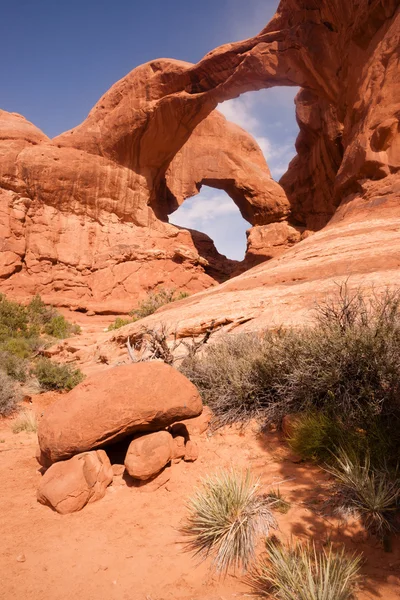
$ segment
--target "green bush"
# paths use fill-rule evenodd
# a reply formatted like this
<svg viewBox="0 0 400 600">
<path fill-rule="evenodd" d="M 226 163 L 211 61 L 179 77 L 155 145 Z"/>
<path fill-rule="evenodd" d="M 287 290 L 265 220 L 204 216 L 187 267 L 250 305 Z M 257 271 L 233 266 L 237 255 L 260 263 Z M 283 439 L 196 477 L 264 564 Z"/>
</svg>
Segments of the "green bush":
<svg viewBox="0 0 400 600">
<path fill-rule="evenodd" d="M 369 455 L 373 464 L 377 466 L 382 464 L 391 453 L 393 448 L 398 444 L 399 436 L 388 436 L 389 429 L 379 418 L 375 418 L 370 421 L 367 429 L 350 428 L 339 419 L 328 415 L 322 412 L 307 412 L 297 416 L 287 441 L 292 450 L 306 460 L 310 460 L 322 463 L 331 463 L 335 460 L 335 456 L 341 447 L 349 453 L 358 457 Z"/>
<path fill-rule="evenodd" d="M 31 357 L 32 353 L 40 346 L 39 339 L 34 337 L 30 338 L 20 337 L 10 337 L 2 342 L 0 345 L 1 350 L 22 359 L 26 359 Z"/>
<path fill-rule="evenodd" d="M 120 318 L 122 317 L 117 317 L 114 321 L 114 322 L 109 325 L 107 330 L 110 331 L 118 329 L 132 322 L 132 320 L 128 319 Z"/>
<path fill-rule="evenodd" d="M 269 539 L 266 543 L 266 553 L 260 560 L 248 578 L 248 583 L 259 596 L 272 597 L 281 600 L 349 600 L 355 597 L 354 593 L 359 577 L 359 571 L 361 564 L 361 558 L 355 555 L 346 556 L 344 549 L 337 551 L 330 546 L 319 551 L 312 544 L 292 544 L 284 546 Z"/>
<path fill-rule="evenodd" d="M 139 304 L 138 308 L 131 311 L 130 314 L 136 321 L 152 314 L 161 307 L 165 305 L 188 297 L 187 292 L 179 292 L 177 293 L 175 289 L 168 289 L 160 288 L 156 291 L 150 292 L 144 300 Z"/>
<path fill-rule="evenodd" d="M 84 377 L 82 373 L 79 369 L 75 369 L 69 365 L 56 363 L 47 358 L 40 358 L 36 363 L 33 370 L 33 373 L 37 378 L 42 389 L 46 391 L 51 390 L 71 390 L 82 381 L 83 381 Z"/>
<path fill-rule="evenodd" d="M 16 302 L 10 301 L 2 294 L 0 294 L 0 341 L 4 340 L 8 338 L 26 334 L 28 330 L 28 313 L 26 308 Z"/>
<path fill-rule="evenodd" d="M 49 322 L 53 318 L 57 316 L 57 312 L 52 306 L 47 306 L 37 293 L 32 299 L 28 305 L 27 309 L 31 326 L 37 327 L 41 331 L 44 325 Z"/>
<path fill-rule="evenodd" d="M 4 352 L 0 351 L 0 370 L 4 371 L 7 375 L 13 379 L 21 382 L 25 382 L 27 378 L 29 362 L 26 360 L 8 352 Z"/>
<path fill-rule="evenodd" d="M 60 339 L 64 339 L 76 334 L 80 333 L 80 327 L 67 321 L 63 315 L 56 315 L 51 318 L 44 326 L 44 333 L 55 338 Z"/>
<path fill-rule="evenodd" d="M 270 501 L 266 496 L 257 494 L 259 487 L 259 482 L 253 480 L 249 471 L 242 473 L 232 470 L 220 472 L 203 480 L 203 484 L 189 501 L 188 505 L 189 513 L 186 523 L 181 531 L 184 535 L 189 537 L 187 549 L 193 551 L 203 559 L 211 555 L 213 559 L 213 565 L 218 572 L 226 573 L 229 567 L 246 569 L 254 556 L 256 542 L 259 535 L 268 535 L 270 528 L 277 525 L 269 507 Z"/>
<path fill-rule="evenodd" d="M 13 413 L 17 409 L 20 398 L 20 395 L 16 386 L 12 379 L 7 375 L 4 371 L 0 370 L 0 416 L 3 417 L 8 416 Z"/>
</svg>

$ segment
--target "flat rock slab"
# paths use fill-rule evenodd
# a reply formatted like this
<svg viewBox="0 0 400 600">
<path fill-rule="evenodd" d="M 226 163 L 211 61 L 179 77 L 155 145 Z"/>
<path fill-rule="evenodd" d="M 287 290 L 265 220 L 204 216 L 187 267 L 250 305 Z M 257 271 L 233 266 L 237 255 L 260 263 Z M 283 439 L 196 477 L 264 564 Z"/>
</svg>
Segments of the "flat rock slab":
<svg viewBox="0 0 400 600">
<path fill-rule="evenodd" d="M 122 366 L 109 369 L 100 374 L 89 377 L 70 392 L 63 396 L 47 409 L 39 425 L 38 436 L 41 453 L 40 462 L 46 466 L 55 462 L 117 441 L 133 433 L 160 430 L 178 421 L 199 416 L 202 411 L 202 402 L 196 387 L 183 375 L 172 367 L 160 362 L 149 362 Z"/>
</svg>

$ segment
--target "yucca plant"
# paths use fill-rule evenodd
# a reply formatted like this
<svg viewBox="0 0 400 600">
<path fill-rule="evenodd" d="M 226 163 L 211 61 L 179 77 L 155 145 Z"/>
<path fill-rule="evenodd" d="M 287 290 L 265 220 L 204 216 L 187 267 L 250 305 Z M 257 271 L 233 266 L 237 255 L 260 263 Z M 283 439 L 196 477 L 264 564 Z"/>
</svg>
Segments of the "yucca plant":
<svg viewBox="0 0 400 600">
<path fill-rule="evenodd" d="M 290 509 L 291 505 L 282 495 L 279 487 L 275 488 L 271 488 L 266 497 L 270 500 L 270 507 L 276 510 L 282 514 L 286 514 Z"/>
<path fill-rule="evenodd" d="M 312 543 L 282 545 L 272 540 L 266 540 L 266 553 L 261 558 L 258 564 L 248 576 L 247 582 L 259 596 L 271 596 L 280 600 L 349 600 L 354 597 L 354 592 L 357 582 L 361 558 L 355 555 L 346 556 L 344 549 L 335 551 L 331 545 L 318 552 Z"/>
<path fill-rule="evenodd" d="M 270 510 L 270 499 L 265 495 L 258 494 L 260 482 L 252 477 L 249 471 L 241 472 L 233 470 L 221 471 L 204 479 L 202 485 L 188 502 L 189 514 L 181 532 L 190 538 L 186 545 L 186 549 L 193 551 L 202 559 L 212 556 L 213 560 L 212 564 L 216 571 L 225 574 L 229 568 L 246 570 L 254 557 L 256 543 L 259 535 L 268 535 L 270 529 L 276 527 L 276 522 Z"/>
<path fill-rule="evenodd" d="M 23 431 L 30 433 L 37 433 L 37 420 L 36 415 L 33 411 L 29 410 L 24 410 L 16 417 L 12 425 L 12 429 L 13 433 L 19 433 Z"/>
<path fill-rule="evenodd" d="M 400 479 L 396 474 L 393 478 L 387 469 L 383 468 L 379 470 L 371 466 L 370 459 L 368 452 L 362 460 L 356 453 L 349 454 L 341 448 L 336 458 L 336 465 L 326 468 L 340 483 L 346 504 L 353 508 L 359 513 L 367 528 L 381 536 L 391 530 L 391 515 L 398 509 L 400 502 Z"/>
</svg>

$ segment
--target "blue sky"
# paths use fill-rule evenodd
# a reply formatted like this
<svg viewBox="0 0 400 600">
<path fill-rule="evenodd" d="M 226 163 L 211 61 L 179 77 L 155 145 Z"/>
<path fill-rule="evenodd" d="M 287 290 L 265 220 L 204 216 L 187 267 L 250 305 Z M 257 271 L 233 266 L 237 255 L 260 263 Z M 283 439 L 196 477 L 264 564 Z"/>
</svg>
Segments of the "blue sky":
<svg viewBox="0 0 400 600">
<path fill-rule="evenodd" d="M 0 30 L 0 108 L 22 114 L 51 137 L 79 124 L 104 92 L 115 82 L 139 64 L 158 57 L 174 58 L 196 62 L 207 52 L 220 44 L 246 38 L 259 32 L 275 12 L 278 0 L 203 0 L 199 2 L 184 0 L 155 0 L 148 2 L 133 0 L 96 0 L 70 0 L 64 3 L 47 0 L 2 0 Z M 279 179 L 294 152 L 293 145 L 297 132 L 293 103 L 296 89 L 284 88 L 250 93 L 219 106 L 225 115 L 250 131 L 260 142 L 274 177 Z M 241 258 L 244 252 L 246 223 L 231 200 L 222 191 L 203 189 L 200 195 L 187 201 L 171 218 L 172 222 L 197 228 L 211 235 L 220 251 L 232 258 Z"/>
</svg>

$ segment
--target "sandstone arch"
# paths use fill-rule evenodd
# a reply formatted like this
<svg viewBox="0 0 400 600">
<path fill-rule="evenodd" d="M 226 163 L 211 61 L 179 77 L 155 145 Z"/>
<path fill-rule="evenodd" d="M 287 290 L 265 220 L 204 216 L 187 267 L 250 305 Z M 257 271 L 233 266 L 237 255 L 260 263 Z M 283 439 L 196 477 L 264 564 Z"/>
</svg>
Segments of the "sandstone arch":
<svg viewBox="0 0 400 600">
<path fill-rule="evenodd" d="M 42 292 L 48 301 L 86 307 L 104 307 L 108 310 L 121 310 L 132 305 L 136 292 L 153 286 L 163 272 L 166 280 L 197 292 L 215 282 L 206 272 L 210 262 L 198 253 L 191 234 L 162 222 L 184 195 L 171 185 L 171 173 L 193 132 L 207 128 L 207 121 L 218 103 L 250 90 L 280 85 L 296 85 L 302 88 L 296 102 L 300 131 L 296 156 L 281 182 L 290 203 L 276 184 L 267 182 L 273 192 L 263 198 L 244 191 L 243 181 L 235 180 L 231 191 L 243 213 L 257 227 L 288 226 L 283 219 L 307 229 L 318 230 L 330 220 L 351 219 L 373 213 L 379 199 L 379 212 L 395 209 L 398 203 L 398 172 L 400 168 L 399 99 L 400 6 L 396 0 L 282 0 L 275 16 L 260 34 L 251 39 L 217 48 L 196 65 L 163 59 L 153 61 L 135 69 L 107 92 L 81 125 L 51 141 L 18 116 L 0 113 L 2 162 L 0 170 L 2 263 L 0 269 L 2 291 L 27 293 Z M 210 177 L 207 166 L 193 174 L 189 187 L 207 180 L 228 187 L 232 173 Z M 264 229 L 260 244 L 265 244 Z M 377 201 L 377 183 L 381 191 Z M 252 185 L 257 188 L 255 176 Z"/>
</svg>

